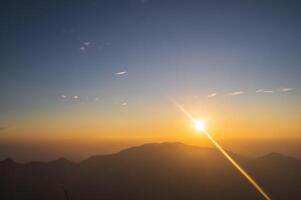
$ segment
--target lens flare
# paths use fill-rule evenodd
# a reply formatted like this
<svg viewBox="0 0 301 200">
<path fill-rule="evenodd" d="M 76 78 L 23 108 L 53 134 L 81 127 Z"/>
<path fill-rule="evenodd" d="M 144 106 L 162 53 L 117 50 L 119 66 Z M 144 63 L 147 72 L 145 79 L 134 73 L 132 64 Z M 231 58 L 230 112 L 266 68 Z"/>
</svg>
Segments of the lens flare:
<svg viewBox="0 0 301 200">
<path fill-rule="evenodd" d="M 268 195 L 245 170 L 241 167 L 239 165 L 219 144 L 209 133 L 206 129 L 204 122 L 201 120 L 194 119 L 192 115 L 182 106 L 177 102 L 175 100 L 171 99 L 171 100 L 175 105 L 178 108 L 194 123 L 196 129 L 199 131 L 203 132 L 207 137 L 215 146 L 226 158 L 252 185 L 266 200 L 271 200 L 271 199 Z"/>
</svg>

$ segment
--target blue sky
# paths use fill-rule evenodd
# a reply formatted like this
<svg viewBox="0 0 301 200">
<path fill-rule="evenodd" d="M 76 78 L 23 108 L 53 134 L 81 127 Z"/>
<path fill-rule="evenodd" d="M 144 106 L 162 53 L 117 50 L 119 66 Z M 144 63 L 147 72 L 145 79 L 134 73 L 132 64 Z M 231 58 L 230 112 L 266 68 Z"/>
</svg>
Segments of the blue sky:
<svg viewBox="0 0 301 200">
<path fill-rule="evenodd" d="M 1 92 L 0 117 L 1 121 L 14 121 L 14 117 L 25 111 L 33 112 L 42 108 L 50 109 L 80 102 L 89 103 L 92 108 L 97 100 L 99 105 L 122 106 L 164 101 L 165 95 L 184 96 L 198 96 L 206 99 L 210 94 L 217 93 L 216 98 L 228 96 L 232 93 L 249 95 L 249 99 L 243 100 L 246 106 L 253 101 L 268 101 L 273 105 L 278 97 L 262 99 L 262 95 L 270 93 L 284 93 L 283 89 L 291 90 L 285 101 L 289 102 L 295 109 L 299 109 L 301 74 L 301 48 L 300 3 L 296 1 L 210 1 L 185 0 L 181 1 L 156 0 L 63 1 L 5 1 L 1 1 L 0 64 L 0 86 Z M 127 72 L 121 75 L 115 74 L 119 72 Z"/>
</svg>

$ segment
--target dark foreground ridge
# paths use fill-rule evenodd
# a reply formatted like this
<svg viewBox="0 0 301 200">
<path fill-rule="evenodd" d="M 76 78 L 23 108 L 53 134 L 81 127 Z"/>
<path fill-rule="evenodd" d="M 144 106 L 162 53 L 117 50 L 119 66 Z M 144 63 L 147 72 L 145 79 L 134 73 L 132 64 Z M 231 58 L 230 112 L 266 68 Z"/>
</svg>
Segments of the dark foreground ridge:
<svg viewBox="0 0 301 200">
<path fill-rule="evenodd" d="M 160 144 L 147 144 L 127 149 L 115 154 L 107 155 L 93 156 L 79 163 L 74 163 L 63 158 L 50 162 L 33 162 L 24 164 L 18 163 L 8 158 L 0 162 L 0 199 L 7 200 L 39 199 L 44 200 L 62 200 L 66 199 L 79 200 L 181 200 L 203 200 L 210 199 L 219 200 L 223 199 L 254 200 L 262 198 L 244 178 L 233 167 L 217 149 L 203 148 L 177 143 L 162 143 Z M 263 187 L 273 200 L 278 199 L 288 200 L 301 199 L 300 185 L 301 181 L 301 160 L 273 153 L 257 158 L 249 158 L 230 153 L 233 158 Z"/>
</svg>

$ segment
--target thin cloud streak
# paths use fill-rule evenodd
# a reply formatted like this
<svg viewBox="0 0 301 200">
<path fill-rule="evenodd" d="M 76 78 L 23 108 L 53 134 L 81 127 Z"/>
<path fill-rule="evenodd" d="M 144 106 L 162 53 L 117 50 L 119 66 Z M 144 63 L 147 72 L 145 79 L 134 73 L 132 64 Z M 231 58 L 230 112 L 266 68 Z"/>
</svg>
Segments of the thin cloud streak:
<svg viewBox="0 0 301 200">
<path fill-rule="evenodd" d="M 269 90 L 259 89 L 255 91 L 257 92 L 255 93 L 273 93 L 276 91 L 272 90 Z"/>
<path fill-rule="evenodd" d="M 212 98 L 217 96 L 217 93 L 212 93 L 207 96 L 208 98 Z"/>
<path fill-rule="evenodd" d="M 122 75 L 127 74 L 127 71 L 119 71 L 121 72 L 116 72 L 115 75 Z"/>
<path fill-rule="evenodd" d="M 231 96 L 235 96 L 239 95 L 244 94 L 244 91 L 235 91 L 228 94 Z"/>
<path fill-rule="evenodd" d="M 263 93 L 274 93 L 274 90 L 264 90 Z"/>
<path fill-rule="evenodd" d="M 282 92 L 286 92 L 293 91 L 295 89 L 293 88 L 282 88 L 281 90 Z"/>
</svg>

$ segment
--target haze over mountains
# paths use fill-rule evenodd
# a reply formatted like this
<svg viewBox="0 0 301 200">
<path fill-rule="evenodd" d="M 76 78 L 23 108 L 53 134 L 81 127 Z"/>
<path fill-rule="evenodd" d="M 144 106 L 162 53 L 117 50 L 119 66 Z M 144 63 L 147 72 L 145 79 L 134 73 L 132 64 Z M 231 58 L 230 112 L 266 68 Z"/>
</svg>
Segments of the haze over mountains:
<svg viewBox="0 0 301 200">
<path fill-rule="evenodd" d="M 137 146 L 147 143 L 159 143 L 167 141 L 170 142 L 182 142 L 187 144 L 205 147 L 213 147 L 211 143 L 205 138 L 197 141 L 194 137 L 186 138 L 182 136 L 180 138 L 130 138 L 98 139 L 94 139 L 87 141 L 83 138 L 68 140 L 51 140 L 49 141 L 37 139 L 33 141 L 23 141 L 15 142 L 1 138 L 0 143 L 0 161 L 9 157 L 18 162 L 26 163 L 35 160 L 46 162 L 54 160 L 60 157 L 63 157 L 71 161 L 79 162 L 93 155 L 113 154 L 130 147 Z M 300 147 L 301 139 L 297 138 L 243 138 L 237 138 L 227 139 L 220 135 L 221 137 L 214 138 L 226 149 L 249 157 L 259 157 L 267 154 L 271 152 L 275 152 L 300 159 L 301 157 L 301 151 Z"/>
<path fill-rule="evenodd" d="M 146 144 L 141 146 L 129 148 L 116 154 L 93 156 L 79 163 L 74 163 L 63 158 L 50 162 L 33 162 L 22 164 L 8 158 L 0 162 L 0 199 L 41 199 L 45 200 L 56 199 L 88 199 L 153 199 L 193 199 L 263 199 L 223 156 L 218 150 L 210 148 L 203 148 L 177 143 L 161 143 L 159 144 Z M 229 154 L 260 184 L 273 199 L 301 199 L 300 183 L 301 179 L 301 160 L 274 153 L 256 158 L 244 157 L 233 153 Z"/>
</svg>

